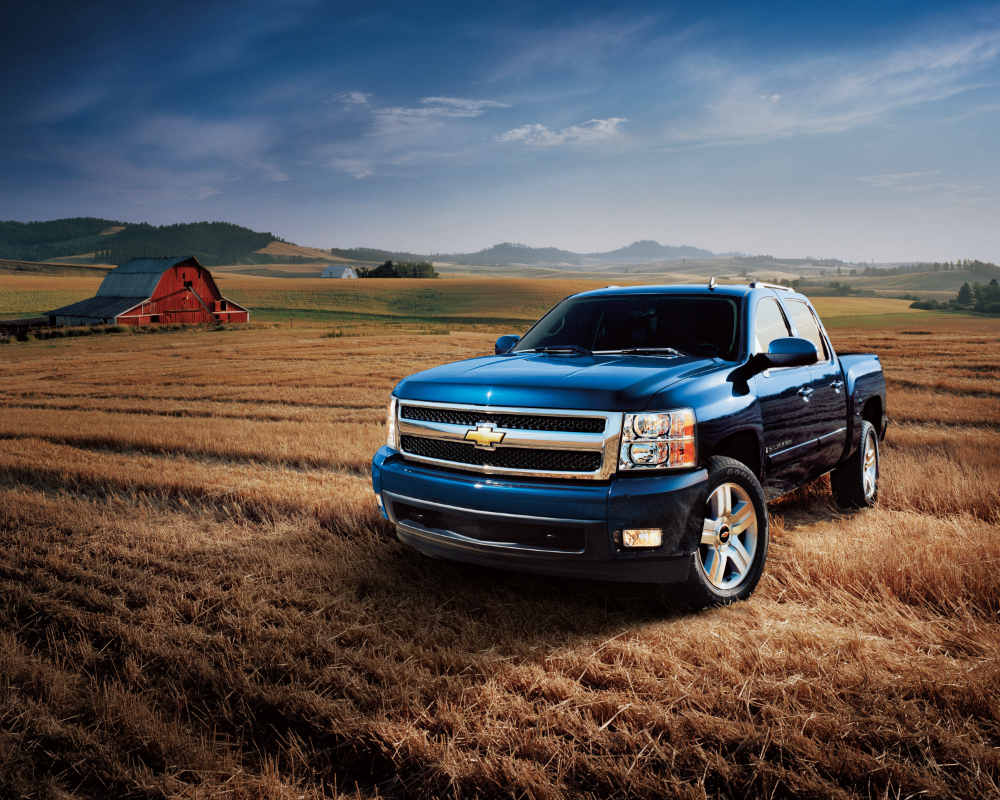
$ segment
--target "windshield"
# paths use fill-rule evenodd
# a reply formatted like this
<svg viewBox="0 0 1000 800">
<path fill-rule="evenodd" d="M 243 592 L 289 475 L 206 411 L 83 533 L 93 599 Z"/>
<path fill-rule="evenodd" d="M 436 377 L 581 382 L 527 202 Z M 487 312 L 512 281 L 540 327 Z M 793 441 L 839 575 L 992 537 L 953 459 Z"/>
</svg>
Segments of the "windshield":
<svg viewBox="0 0 1000 800">
<path fill-rule="evenodd" d="M 734 361 L 738 353 L 738 308 L 735 299 L 724 297 L 634 293 L 626 294 L 567 298 L 546 314 L 516 345 L 514 352 L 551 347 L 583 348 L 595 352 L 673 348 L 687 354 L 718 357 Z"/>
</svg>

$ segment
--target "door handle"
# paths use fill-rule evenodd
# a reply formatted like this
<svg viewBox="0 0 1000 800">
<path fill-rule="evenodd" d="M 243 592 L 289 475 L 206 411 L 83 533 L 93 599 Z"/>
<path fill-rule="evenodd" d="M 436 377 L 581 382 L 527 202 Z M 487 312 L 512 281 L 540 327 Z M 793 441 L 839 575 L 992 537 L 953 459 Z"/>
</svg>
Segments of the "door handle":
<svg viewBox="0 0 1000 800">
<path fill-rule="evenodd" d="M 831 387 L 839 394 L 844 384 L 843 380 L 837 380 L 831 383 Z"/>
<path fill-rule="evenodd" d="M 804 402 L 808 402 L 810 398 L 814 391 L 811 387 L 803 387 L 798 390 L 798 395 L 802 398 Z"/>
</svg>

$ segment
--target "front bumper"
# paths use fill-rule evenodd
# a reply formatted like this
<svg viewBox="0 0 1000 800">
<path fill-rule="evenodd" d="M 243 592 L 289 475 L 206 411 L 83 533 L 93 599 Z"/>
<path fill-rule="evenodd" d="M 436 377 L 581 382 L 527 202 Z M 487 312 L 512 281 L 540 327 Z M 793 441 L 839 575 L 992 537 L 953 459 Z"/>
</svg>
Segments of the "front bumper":
<svg viewBox="0 0 1000 800">
<path fill-rule="evenodd" d="M 377 451 L 372 464 L 373 487 L 400 540 L 427 555 L 494 567 L 552 575 L 643 583 L 667 583 L 684 579 L 700 537 L 708 473 L 700 469 L 677 473 L 618 477 L 602 482 L 565 480 L 529 480 L 485 476 L 427 466 L 404 460 L 398 452 L 386 446 Z M 663 546 L 652 550 L 622 550 L 615 542 L 615 532 L 625 528 L 662 528 Z"/>
</svg>

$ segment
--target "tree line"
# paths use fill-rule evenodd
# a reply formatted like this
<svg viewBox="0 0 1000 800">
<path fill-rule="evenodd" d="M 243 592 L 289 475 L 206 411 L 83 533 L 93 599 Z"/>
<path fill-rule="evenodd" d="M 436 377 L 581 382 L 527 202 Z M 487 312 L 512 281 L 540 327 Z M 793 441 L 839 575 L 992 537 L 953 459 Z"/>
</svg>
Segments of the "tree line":
<svg viewBox="0 0 1000 800">
<path fill-rule="evenodd" d="M 866 267 L 862 274 L 867 275 L 885 275 L 936 272 L 967 271 L 975 275 L 989 276 L 994 275 L 1000 275 L 1000 267 L 993 263 L 981 261 L 977 259 L 962 259 L 949 262 L 920 262 L 889 268 Z"/>
<path fill-rule="evenodd" d="M 395 262 L 387 260 L 375 268 L 361 268 L 357 269 L 359 278 L 437 278 L 438 274 L 431 263 L 425 261 L 415 262 Z"/>
<path fill-rule="evenodd" d="M 969 310 L 994 315 L 1000 315 L 1000 283 L 995 277 L 985 284 L 975 283 L 971 284 L 964 282 L 953 299 L 945 301 L 925 300 L 917 301 L 911 304 L 911 308 L 926 309 L 959 310 Z"/>
</svg>

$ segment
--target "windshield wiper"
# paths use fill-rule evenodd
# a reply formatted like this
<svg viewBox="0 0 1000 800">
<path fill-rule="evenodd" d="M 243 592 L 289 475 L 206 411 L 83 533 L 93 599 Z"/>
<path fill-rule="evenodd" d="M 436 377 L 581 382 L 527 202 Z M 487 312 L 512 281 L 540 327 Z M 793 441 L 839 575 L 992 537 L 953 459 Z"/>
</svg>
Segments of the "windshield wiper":
<svg viewBox="0 0 1000 800">
<path fill-rule="evenodd" d="M 672 347 L 636 347 L 627 349 L 600 351 L 598 353 L 631 354 L 648 354 L 655 355 L 664 354 L 679 357 L 685 354 Z"/>
<path fill-rule="evenodd" d="M 581 355 L 594 355 L 590 349 L 574 344 L 569 344 L 565 345 L 554 345 L 531 348 L 531 352 L 548 353 L 569 353 Z"/>
</svg>

